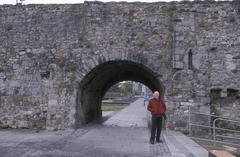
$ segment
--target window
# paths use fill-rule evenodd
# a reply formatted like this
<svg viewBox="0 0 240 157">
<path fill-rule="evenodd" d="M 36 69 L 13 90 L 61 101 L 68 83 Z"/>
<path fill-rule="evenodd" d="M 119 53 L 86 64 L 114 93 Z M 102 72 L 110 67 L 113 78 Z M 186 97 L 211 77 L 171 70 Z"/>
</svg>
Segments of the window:
<svg viewBox="0 0 240 157">
<path fill-rule="evenodd" d="M 190 49 L 188 53 L 188 69 L 193 69 L 192 58 L 192 50 Z"/>
</svg>

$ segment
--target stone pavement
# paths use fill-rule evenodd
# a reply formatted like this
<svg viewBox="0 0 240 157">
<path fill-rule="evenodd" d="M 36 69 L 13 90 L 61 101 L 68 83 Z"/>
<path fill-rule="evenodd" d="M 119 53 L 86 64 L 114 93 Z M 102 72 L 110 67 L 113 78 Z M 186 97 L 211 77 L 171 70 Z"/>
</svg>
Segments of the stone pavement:
<svg viewBox="0 0 240 157">
<path fill-rule="evenodd" d="M 149 114 L 146 108 L 147 107 L 143 105 L 143 99 L 141 98 L 132 103 L 127 107 L 122 110 L 112 117 L 105 122 L 104 121 L 104 125 L 109 126 L 117 126 L 124 127 L 139 128 L 143 129 L 144 133 L 143 135 L 145 138 L 144 142 L 146 143 L 145 146 L 145 147 L 149 148 L 149 151 L 152 157 L 153 156 L 170 157 L 171 155 L 167 146 L 165 142 L 159 144 L 159 143 L 152 145 L 149 144 L 150 131 L 149 130 L 147 125 L 147 119 L 149 116 Z M 164 140 L 163 136 L 162 139 Z"/>
<path fill-rule="evenodd" d="M 147 127 L 147 111 L 143 104 L 143 99 L 141 98 L 139 99 L 138 99 L 134 102 L 129 105 L 129 106 L 125 108 L 109 119 L 105 122 L 104 121 L 104 125 L 111 126 L 128 127 Z"/>
<path fill-rule="evenodd" d="M 192 145 L 191 141 L 183 139 L 186 137 L 174 132 L 164 131 L 162 138 L 164 142 L 159 144 L 149 145 L 149 131 L 147 127 L 147 113 L 145 108 L 143 105 L 143 99 L 139 99 L 128 107 L 117 113 L 103 124 L 91 124 L 76 130 L 70 129 L 62 131 L 44 131 L 36 132 L 33 130 L 14 130 L 8 129 L 4 130 L 0 130 L 0 156 L 3 157 L 196 157 L 205 157 L 194 154 L 182 145 L 189 143 Z M 194 146 L 191 149 L 198 151 L 200 149 Z M 181 143 L 181 140 L 185 141 L 185 143 Z M 176 138 L 181 139 L 179 142 Z"/>
</svg>

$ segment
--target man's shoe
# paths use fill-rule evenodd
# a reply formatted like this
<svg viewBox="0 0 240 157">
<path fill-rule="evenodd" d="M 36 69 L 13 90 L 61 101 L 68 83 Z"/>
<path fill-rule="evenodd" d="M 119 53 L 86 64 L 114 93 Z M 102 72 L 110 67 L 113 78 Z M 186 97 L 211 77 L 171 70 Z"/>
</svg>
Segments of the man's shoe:
<svg viewBox="0 0 240 157">
<path fill-rule="evenodd" d="M 154 144 L 154 141 L 150 141 L 151 144 Z"/>
<path fill-rule="evenodd" d="M 157 143 L 162 143 L 164 141 L 160 140 L 156 140 Z"/>
</svg>

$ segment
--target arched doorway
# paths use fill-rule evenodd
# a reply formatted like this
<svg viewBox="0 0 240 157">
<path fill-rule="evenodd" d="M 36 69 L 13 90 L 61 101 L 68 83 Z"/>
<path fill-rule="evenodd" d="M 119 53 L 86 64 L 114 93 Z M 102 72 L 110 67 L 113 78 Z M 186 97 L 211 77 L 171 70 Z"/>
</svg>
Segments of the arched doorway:
<svg viewBox="0 0 240 157">
<path fill-rule="evenodd" d="M 143 64 L 138 63 L 130 61 L 116 60 L 118 61 L 112 61 L 106 62 L 97 66 L 88 73 L 83 79 L 79 85 L 77 96 L 76 117 L 75 123 L 77 128 L 81 125 L 92 121 L 97 119 L 101 117 L 101 101 L 104 95 L 111 86 L 119 82 L 127 80 L 139 82 L 147 86 L 151 91 L 159 90 L 163 97 L 164 89 L 159 79 L 157 74 Z"/>
</svg>

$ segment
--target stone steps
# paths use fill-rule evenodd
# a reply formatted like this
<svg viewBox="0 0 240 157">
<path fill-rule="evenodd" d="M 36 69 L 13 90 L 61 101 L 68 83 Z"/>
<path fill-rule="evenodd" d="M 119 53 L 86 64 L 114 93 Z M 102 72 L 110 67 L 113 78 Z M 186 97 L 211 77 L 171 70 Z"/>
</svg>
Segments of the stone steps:
<svg viewBox="0 0 240 157">
<path fill-rule="evenodd" d="M 208 157 L 208 151 L 206 150 L 191 139 L 183 134 L 179 132 L 171 131 L 167 131 L 163 133 L 163 135 L 164 139 L 168 147 L 170 152 L 171 152 L 172 156 L 177 157 Z"/>
<path fill-rule="evenodd" d="M 215 150 L 211 150 L 209 154 L 209 157 L 236 157 L 236 156 L 231 154 L 231 153 L 225 151 Z"/>
<path fill-rule="evenodd" d="M 239 146 L 235 144 L 230 144 L 220 143 L 216 143 L 216 146 L 214 146 L 214 142 L 211 140 L 204 139 L 193 137 L 190 138 L 192 139 L 200 145 L 204 147 L 205 149 L 210 150 L 219 150 L 226 151 L 232 154 L 240 154 L 240 146 Z"/>
</svg>

